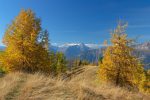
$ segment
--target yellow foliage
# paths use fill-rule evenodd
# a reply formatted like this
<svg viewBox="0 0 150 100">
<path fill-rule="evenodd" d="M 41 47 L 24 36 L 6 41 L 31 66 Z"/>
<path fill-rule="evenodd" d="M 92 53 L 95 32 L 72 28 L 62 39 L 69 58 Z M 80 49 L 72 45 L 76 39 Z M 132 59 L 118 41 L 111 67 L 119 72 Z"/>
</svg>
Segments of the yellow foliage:
<svg viewBox="0 0 150 100">
<path fill-rule="evenodd" d="M 10 70 L 12 71 L 17 70 L 21 70 L 29 72 L 38 71 L 36 70 L 44 71 L 48 72 L 50 68 L 49 67 L 49 56 L 48 52 L 41 44 L 38 40 L 40 32 L 41 32 L 41 24 L 40 19 L 36 17 L 34 13 L 30 10 L 22 10 L 19 14 L 12 22 L 7 29 L 4 36 L 3 41 L 6 46 L 5 54 L 2 57 L 1 61 L 3 65 L 4 66 Z"/>
<path fill-rule="evenodd" d="M 145 76 L 143 66 L 139 59 L 135 56 L 133 54 L 133 48 L 129 45 L 133 42 L 127 38 L 127 33 L 126 35 L 125 28 L 126 24 L 124 25 L 121 23 L 119 23 L 119 24 L 112 34 L 111 33 L 112 38 L 111 39 L 111 46 L 108 46 L 105 51 L 104 53 L 104 57 L 101 63 L 100 64 L 99 73 L 99 77 L 102 82 L 106 82 L 115 84 L 121 86 L 128 86 L 141 88 L 143 85 L 145 81 Z"/>
<path fill-rule="evenodd" d="M 144 87 L 142 88 L 144 92 L 149 93 L 150 95 L 150 70 L 147 70 L 146 75 L 146 82 L 144 82 Z"/>
</svg>

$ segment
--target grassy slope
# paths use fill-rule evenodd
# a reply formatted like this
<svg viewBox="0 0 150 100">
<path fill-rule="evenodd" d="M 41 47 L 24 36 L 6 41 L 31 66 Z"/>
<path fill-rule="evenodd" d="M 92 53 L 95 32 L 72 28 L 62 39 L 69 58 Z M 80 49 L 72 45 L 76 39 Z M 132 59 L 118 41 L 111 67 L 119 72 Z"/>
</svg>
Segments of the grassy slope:
<svg viewBox="0 0 150 100">
<path fill-rule="evenodd" d="M 2 78 L 0 78 L 0 100 L 150 100 L 150 96 L 139 93 L 133 93 L 121 88 L 108 85 L 98 85 L 95 79 L 96 77 L 96 71 L 98 67 L 96 66 L 86 66 L 82 69 L 81 73 L 77 74 L 76 73 L 72 75 L 72 79 L 67 81 L 63 81 L 58 78 L 59 79 L 54 79 L 50 77 L 48 77 L 38 73 L 34 74 L 15 73 L 11 73 Z"/>
</svg>

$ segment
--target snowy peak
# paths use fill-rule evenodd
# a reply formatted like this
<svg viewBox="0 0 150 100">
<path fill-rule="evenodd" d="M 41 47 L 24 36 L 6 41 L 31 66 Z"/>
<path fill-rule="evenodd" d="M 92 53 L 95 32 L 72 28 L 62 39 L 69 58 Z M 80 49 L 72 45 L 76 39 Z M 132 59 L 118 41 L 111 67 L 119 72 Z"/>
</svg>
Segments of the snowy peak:
<svg viewBox="0 0 150 100">
<path fill-rule="evenodd" d="M 150 50 L 150 42 L 145 42 L 145 43 L 137 45 L 136 48 L 136 49 L 143 50 Z"/>
<path fill-rule="evenodd" d="M 56 46 L 60 48 L 66 48 L 72 46 L 77 46 L 84 47 L 88 47 L 92 49 L 97 49 L 103 47 L 103 45 L 101 44 L 87 43 L 68 43 L 60 44 L 54 43 L 51 45 Z"/>
<path fill-rule="evenodd" d="M 58 45 L 58 47 L 66 47 L 79 45 L 81 44 L 77 43 L 66 43 L 64 44 Z"/>
</svg>

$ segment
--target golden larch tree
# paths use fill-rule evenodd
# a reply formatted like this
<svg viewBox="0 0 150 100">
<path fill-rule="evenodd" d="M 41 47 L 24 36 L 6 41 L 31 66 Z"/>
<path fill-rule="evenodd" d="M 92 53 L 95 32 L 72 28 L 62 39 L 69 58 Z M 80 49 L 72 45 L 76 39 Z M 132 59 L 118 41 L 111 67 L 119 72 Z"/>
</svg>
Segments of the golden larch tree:
<svg viewBox="0 0 150 100">
<path fill-rule="evenodd" d="M 30 10 L 22 10 L 19 14 L 12 22 L 8 27 L 5 33 L 3 40 L 3 42 L 6 46 L 5 52 L 3 56 L 2 63 L 4 67 L 10 70 L 21 70 L 29 72 L 37 71 L 44 71 L 48 72 L 50 68 L 49 67 L 49 56 L 48 52 L 40 42 L 39 36 L 41 33 L 41 23 L 40 19 L 36 17 L 34 13 Z"/>
<path fill-rule="evenodd" d="M 133 41 L 127 38 L 127 35 L 125 29 L 127 25 L 128 24 L 124 24 L 120 22 L 119 23 L 117 27 L 111 34 L 111 45 L 109 46 L 105 49 L 102 62 L 100 63 L 100 67 L 98 73 L 99 73 L 98 75 L 100 79 L 101 82 L 112 83 L 118 86 L 126 86 L 137 87 L 141 87 L 143 82 L 145 81 L 145 77 L 144 72 L 143 65 L 139 59 L 134 55 L 133 54 L 134 49 L 133 48 L 131 45 Z"/>
</svg>

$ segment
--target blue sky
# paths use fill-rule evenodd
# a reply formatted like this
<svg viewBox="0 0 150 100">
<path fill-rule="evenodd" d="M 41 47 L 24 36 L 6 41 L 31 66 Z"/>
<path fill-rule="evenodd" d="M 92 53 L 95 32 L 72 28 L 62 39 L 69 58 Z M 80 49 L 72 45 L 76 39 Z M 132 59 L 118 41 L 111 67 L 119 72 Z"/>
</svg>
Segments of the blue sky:
<svg viewBox="0 0 150 100">
<path fill-rule="evenodd" d="M 78 42 L 87 43 L 95 43 L 102 44 L 105 39 L 109 39 L 110 37 L 110 33 L 109 35 L 110 30 L 115 28 L 117 21 L 118 20 L 122 20 L 127 21 L 129 25 L 127 29 L 127 34 L 128 32 L 129 37 L 136 38 L 134 37 L 140 36 L 139 40 L 137 41 L 141 42 L 148 41 L 150 40 L 150 0 L 0 0 L 0 40 L 1 41 L 3 36 L 8 24 L 10 24 L 13 19 L 17 16 L 21 9 L 26 9 L 31 8 L 36 14 L 38 18 L 39 16 L 42 20 L 42 27 L 50 32 L 50 38 L 52 43 L 70 43 L 75 42 L 80 43 Z M 0 42 L 1 46 L 3 44 Z"/>
</svg>

